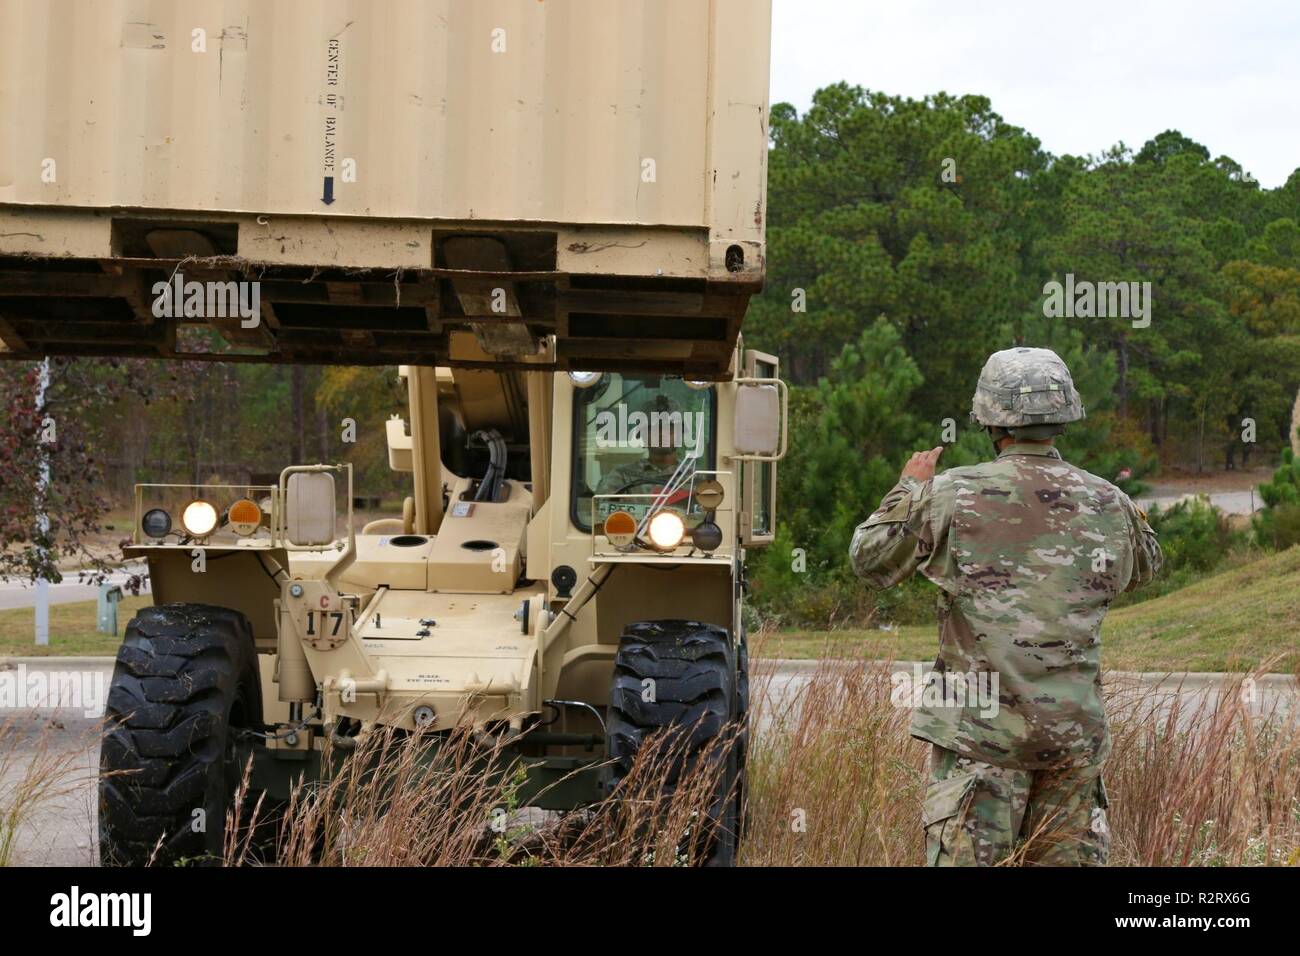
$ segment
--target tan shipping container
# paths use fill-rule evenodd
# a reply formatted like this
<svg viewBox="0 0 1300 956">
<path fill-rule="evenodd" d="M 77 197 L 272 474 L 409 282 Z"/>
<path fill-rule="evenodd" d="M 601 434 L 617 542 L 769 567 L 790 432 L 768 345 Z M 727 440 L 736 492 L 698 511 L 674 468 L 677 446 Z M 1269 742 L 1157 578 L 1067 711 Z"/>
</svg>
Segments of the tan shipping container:
<svg viewBox="0 0 1300 956">
<path fill-rule="evenodd" d="M 61 354 L 175 355 L 187 347 L 173 320 L 154 315 L 155 284 L 181 273 L 186 281 L 260 281 L 261 323 L 249 329 L 227 316 L 209 318 L 239 360 L 653 368 L 702 376 L 724 374 L 749 296 L 762 287 L 770 3 L 759 0 L 0 0 L 0 358 Z"/>
</svg>

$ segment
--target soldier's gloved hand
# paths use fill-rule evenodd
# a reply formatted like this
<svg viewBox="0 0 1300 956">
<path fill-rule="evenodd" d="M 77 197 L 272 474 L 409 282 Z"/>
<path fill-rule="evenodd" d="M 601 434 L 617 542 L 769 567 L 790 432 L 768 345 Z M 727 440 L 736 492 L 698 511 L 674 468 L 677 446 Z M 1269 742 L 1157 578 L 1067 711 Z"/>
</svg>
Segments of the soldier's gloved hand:
<svg viewBox="0 0 1300 956">
<path fill-rule="evenodd" d="M 944 449 L 944 446 L 938 446 L 928 451 L 914 452 L 900 474 L 900 481 L 904 478 L 913 478 L 923 482 L 928 481 L 934 477 L 936 464 Z"/>
</svg>

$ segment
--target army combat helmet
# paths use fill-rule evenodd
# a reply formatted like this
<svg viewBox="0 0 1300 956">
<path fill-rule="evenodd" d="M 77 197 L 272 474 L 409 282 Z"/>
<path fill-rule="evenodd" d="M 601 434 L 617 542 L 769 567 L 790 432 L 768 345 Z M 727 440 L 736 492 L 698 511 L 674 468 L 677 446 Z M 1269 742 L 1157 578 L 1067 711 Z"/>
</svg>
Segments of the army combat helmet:
<svg viewBox="0 0 1300 956">
<path fill-rule="evenodd" d="M 1018 347 L 995 352 L 989 357 L 980 375 L 972 402 L 971 420 L 988 428 L 995 441 L 1006 434 L 1019 439 L 1046 439 L 1063 432 L 1065 424 L 1084 419 L 1085 410 L 1068 368 L 1055 352 L 1042 348 Z"/>
</svg>

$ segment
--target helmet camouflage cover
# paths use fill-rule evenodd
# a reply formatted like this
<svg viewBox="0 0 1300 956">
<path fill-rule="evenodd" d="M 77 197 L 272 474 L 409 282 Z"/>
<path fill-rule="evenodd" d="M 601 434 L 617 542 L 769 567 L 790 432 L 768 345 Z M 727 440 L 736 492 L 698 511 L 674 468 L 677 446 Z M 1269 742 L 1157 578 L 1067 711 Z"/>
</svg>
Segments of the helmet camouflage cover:
<svg viewBox="0 0 1300 956">
<path fill-rule="evenodd" d="M 1085 412 L 1081 399 L 1073 384 L 1069 368 L 1051 349 L 1018 347 L 992 353 L 980 374 L 972 403 L 971 420 L 982 425 L 1012 429 L 1039 425 L 1064 424 L 1085 418 Z"/>
</svg>

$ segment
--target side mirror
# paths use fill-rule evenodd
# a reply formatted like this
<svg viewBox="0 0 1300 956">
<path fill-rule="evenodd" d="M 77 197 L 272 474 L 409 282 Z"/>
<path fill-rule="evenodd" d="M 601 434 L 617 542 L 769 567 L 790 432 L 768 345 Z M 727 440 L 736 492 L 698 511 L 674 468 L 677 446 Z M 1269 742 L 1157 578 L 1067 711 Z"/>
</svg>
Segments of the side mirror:
<svg viewBox="0 0 1300 956">
<path fill-rule="evenodd" d="M 285 526 L 288 543 L 300 546 L 331 545 L 336 539 L 336 496 L 334 475 L 328 472 L 296 472 L 288 476 L 285 506 Z"/>
<path fill-rule="evenodd" d="M 762 384 L 742 384 L 736 394 L 733 431 L 737 459 L 778 460 L 785 453 L 785 439 L 782 392 L 778 385 L 759 380 Z"/>
<path fill-rule="evenodd" d="M 390 469 L 397 472 L 413 472 L 413 437 L 407 433 L 404 420 L 395 415 L 387 420 L 385 424 Z"/>
</svg>

